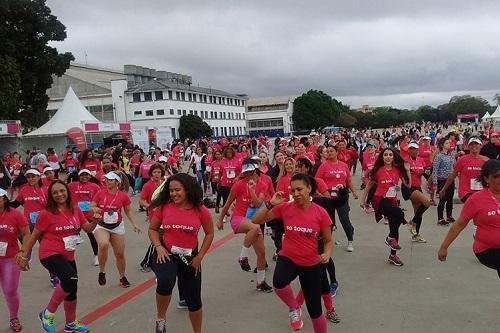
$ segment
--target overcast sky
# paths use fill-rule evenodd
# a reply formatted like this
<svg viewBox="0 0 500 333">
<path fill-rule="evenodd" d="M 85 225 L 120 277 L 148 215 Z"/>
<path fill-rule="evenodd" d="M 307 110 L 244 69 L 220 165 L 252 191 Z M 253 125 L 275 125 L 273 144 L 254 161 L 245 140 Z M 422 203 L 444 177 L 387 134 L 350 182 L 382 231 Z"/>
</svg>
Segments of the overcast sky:
<svg viewBox="0 0 500 333">
<path fill-rule="evenodd" d="M 251 1 L 84 0 L 48 0 L 47 4 L 67 29 L 68 38 L 63 43 L 53 43 L 61 51 L 72 51 L 77 62 L 85 63 L 85 51 L 88 64 L 122 69 L 125 63 L 192 75 L 194 84 L 255 96 L 297 95 L 311 88 L 322 90 L 353 106 L 362 104 L 412 107 L 423 103 L 437 105 L 448 101 L 453 95 L 470 91 L 489 100 L 495 92 L 500 92 L 500 1 L 420 0 L 416 1 L 354 0 L 306 1 L 302 0 L 264 1 Z"/>
</svg>

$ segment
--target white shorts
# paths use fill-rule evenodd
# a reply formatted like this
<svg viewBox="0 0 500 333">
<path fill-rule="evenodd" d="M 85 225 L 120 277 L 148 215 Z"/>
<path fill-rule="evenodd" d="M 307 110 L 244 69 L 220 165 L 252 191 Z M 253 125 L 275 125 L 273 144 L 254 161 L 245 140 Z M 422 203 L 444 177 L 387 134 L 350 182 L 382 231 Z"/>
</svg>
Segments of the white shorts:
<svg viewBox="0 0 500 333">
<path fill-rule="evenodd" d="M 109 229 L 101 226 L 98 224 L 97 225 L 93 231 L 94 234 L 96 231 L 101 229 L 107 231 L 107 232 L 119 235 L 124 235 L 125 233 L 125 224 L 122 220 L 122 224 L 121 222 L 120 225 L 113 229 Z"/>
</svg>

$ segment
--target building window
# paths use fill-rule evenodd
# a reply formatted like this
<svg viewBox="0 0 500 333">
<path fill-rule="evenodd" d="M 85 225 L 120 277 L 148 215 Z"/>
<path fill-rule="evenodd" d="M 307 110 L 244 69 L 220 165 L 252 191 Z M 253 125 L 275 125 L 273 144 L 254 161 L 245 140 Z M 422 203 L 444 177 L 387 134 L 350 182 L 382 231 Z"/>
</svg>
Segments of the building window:
<svg viewBox="0 0 500 333">
<path fill-rule="evenodd" d="M 188 93 L 188 99 L 191 103 L 192 99 L 192 94 L 190 93 Z"/>
<path fill-rule="evenodd" d="M 243 118 L 244 120 L 245 118 L 245 114 L 242 114 Z"/>
<path fill-rule="evenodd" d="M 163 91 L 155 91 L 155 100 L 163 100 Z"/>
<path fill-rule="evenodd" d="M 220 127 L 220 136 L 224 136 L 223 127 Z"/>
<path fill-rule="evenodd" d="M 189 110 L 189 114 L 192 115 L 193 114 L 193 110 Z"/>
<path fill-rule="evenodd" d="M 175 128 L 173 126 L 171 129 L 171 135 L 173 139 L 177 139 L 176 138 Z"/>
<path fill-rule="evenodd" d="M 174 109 L 170 109 L 170 115 L 174 115 Z"/>
<path fill-rule="evenodd" d="M 208 111 L 205 111 L 205 118 L 208 118 Z"/>
<path fill-rule="evenodd" d="M 144 92 L 144 100 L 147 101 L 152 101 L 152 93 L 150 92 Z"/>
<path fill-rule="evenodd" d="M 217 116 L 217 112 L 214 112 L 214 116 L 216 120 L 218 117 Z"/>
<path fill-rule="evenodd" d="M 180 92 L 177 91 L 176 94 L 176 100 L 180 100 L 181 99 L 180 96 Z"/>
<path fill-rule="evenodd" d="M 215 136 L 218 136 L 218 129 L 219 128 L 215 127 Z"/>
<path fill-rule="evenodd" d="M 164 114 L 164 110 L 162 109 L 158 109 L 157 112 L 158 117 L 159 116 L 163 116 Z"/>
<path fill-rule="evenodd" d="M 134 93 L 132 94 L 133 100 L 133 102 L 139 102 L 141 101 L 140 94 L 141 93 Z"/>
<path fill-rule="evenodd" d="M 220 116 L 219 114 L 221 120 L 222 118 L 223 120 L 223 112 L 220 112 Z"/>
<path fill-rule="evenodd" d="M 182 110 L 183 115 L 186 116 L 187 112 L 186 114 L 186 110 Z"/>
<path fill-rule="evenodd" d="M 207 95 L 204 95 L 203 98 L 204 103 L 207 103 Z"/>
<path fill-rule="evenodd" d="M 197 110 L 194 110 L 194 115 L 198 116 L 198 114 Z"/>
<path fill-rule="evenodd" d="M 145 113 L 146 116 L 153 116 L 153 110 L 146 110 Z"/>
<path fill-rule="evenodd" d="M 173 98 L 173 93 L 170 89 L 168 92 L 168 99 L 172 100 Z"/>
<path fill-rule="evenodd" d="M 186 96 L 184 92 L 181 92 L 181 100 L 186 101 Z"/>
<path fill-rule="evenodd" d="M 134 117 L 138 117 L 142 116 L 142 111 L 134 111 Z"/>
<path fill-rule="evenodd" d="M 197 94 L 194 93 L 192 94 L 193 102 L 197 102 Z"/>
<path fill-rule="evenodd" d="M 213 113 L 211 110 L 210 115 L 210 119 L 213 119 Z"/>
<path fill-rule="evenodd" d="M 181 115 L 181 111 L 179 108 L 177 111 L 178 116 L 179 115 Z"/>
<path fill-rule="evenodd" d="M 204 118 L 204 111 L 200 111 L 200 116 L 203 120 Z"/>
<path fill-rule="evenodd" d="M 209 103 L 212 103 L 212 96 L 209 96 Z"/>
</svg>

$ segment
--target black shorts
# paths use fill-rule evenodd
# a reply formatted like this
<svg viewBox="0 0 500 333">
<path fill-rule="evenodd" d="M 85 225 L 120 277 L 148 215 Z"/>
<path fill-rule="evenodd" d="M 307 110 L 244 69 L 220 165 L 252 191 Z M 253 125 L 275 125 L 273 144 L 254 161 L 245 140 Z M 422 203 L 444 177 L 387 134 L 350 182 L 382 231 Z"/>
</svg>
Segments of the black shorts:
<svg viewBox="0 0 500 333">
<path fill-rule="evenodd" d="M 422 189 L 419 187 L 410 187 L 412 188 L 407 187 L 404 185 L 402 185 L 401 188 L 401 192 L 404 200 L 409 200 L 411 196 L 414 191 L 418 191 L 422 192 Z"/>
</svg>

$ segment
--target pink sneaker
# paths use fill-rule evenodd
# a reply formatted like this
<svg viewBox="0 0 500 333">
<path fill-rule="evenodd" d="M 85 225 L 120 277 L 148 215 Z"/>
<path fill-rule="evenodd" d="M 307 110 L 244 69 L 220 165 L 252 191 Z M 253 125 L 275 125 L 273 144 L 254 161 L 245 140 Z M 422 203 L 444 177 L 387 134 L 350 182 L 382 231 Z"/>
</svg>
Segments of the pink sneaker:
<svg viewBox="0 0 500 333">
<path fill-rule="evenodd" d="M 290 323 L 292 330 L 296 331 L 301 329 L 303 327 L 303 323 L 301 315 L 301 311 L 300 309 L 296 309 L 289 312 L 290 322 Z"/>
<path fill-rule="evenodd" d="M 395 238 L 387 237 L 385 241 L 385 244 L 391 248 L 391 249 L 395 251 L 397 250 L 401 250 L 401 248 L 398 243 L 396 239 Z"/>
<path fill-rule="evenodd" d="M 394 255 L 390 255 L 388 259 L 389 263 L 390 263 L 396 266 L 403 266 L 403 263 L 399 257 L 400 256 Z"/>
</svg>

